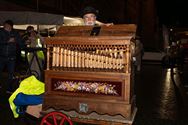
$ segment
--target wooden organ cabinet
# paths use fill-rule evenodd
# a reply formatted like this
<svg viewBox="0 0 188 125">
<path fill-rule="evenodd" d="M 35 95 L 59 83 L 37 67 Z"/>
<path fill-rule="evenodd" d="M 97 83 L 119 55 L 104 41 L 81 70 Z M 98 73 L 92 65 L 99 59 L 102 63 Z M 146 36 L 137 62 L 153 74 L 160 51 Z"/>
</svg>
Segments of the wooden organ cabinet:
<svg viewBox="0 0 188 125">
<path fill-rule="evenodd" d="M 134 72 L 132 68 L 132 55 L 134 50 L 132 44 L 131 39 L 135 34 L 136 30 L 136 26 L 132 24 L 123 25 L 103 26 L 99 27 L 100 33 L 95 37 L 95 30 L 93 36 L 90 35 L 94 28 L 89 26 L 62 26 L 54 37 L 46 38 L 45 42 L 47 49 L 47 68 L 45 71 L 45 81 L 46 87 L 44 99 L 43 110 L 46 111 L 58 110 L 70 116 L 73 121 L 79 121 L 87 123 L 102 124 L 114 123 L 119 124 L 132 124 L 136 111 L 134 91 Z"/>
</svg>

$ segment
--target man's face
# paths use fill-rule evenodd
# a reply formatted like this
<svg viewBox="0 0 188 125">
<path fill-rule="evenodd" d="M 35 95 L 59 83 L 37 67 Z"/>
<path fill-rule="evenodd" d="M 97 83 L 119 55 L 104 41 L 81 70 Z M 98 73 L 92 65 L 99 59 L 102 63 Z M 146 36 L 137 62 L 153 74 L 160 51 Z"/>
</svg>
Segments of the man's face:
<svg viewBox="0 0 188 125">
<path fill-rule="evenodd" d="M 29 28 L 27 32 L 30 33 L 34 32 L 34 28 L 30 28 L 30 30 Z"/>
<path fill-rule="evenodd" d="M 9 32 L 12 30 L 12 26 L 6 23 L 4 25 L 4 29 Z"/>
<path fill-rule="evenodd" d="M 87 13 L 89 14 L 86 14 L 83 16 L 84 24 L 88 26 L 91 26 L 95 25 L 96 19 L 96 15 L 92 13 Z"/>
</svg>

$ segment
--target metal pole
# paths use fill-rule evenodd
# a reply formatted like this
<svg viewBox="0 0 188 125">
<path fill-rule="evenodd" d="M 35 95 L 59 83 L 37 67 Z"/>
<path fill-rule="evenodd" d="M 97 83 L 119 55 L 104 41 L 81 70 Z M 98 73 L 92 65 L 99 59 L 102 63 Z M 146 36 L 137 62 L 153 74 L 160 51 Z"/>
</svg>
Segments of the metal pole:
<svg viewBox="0 0 188 125">
<path fill-rule="evenodd" d="M 39 0 L 37 0 L 37 12 L 39 12 Z M 39 24 L 37 24 L 37 31 L 39 34 Z"/>
</svg>

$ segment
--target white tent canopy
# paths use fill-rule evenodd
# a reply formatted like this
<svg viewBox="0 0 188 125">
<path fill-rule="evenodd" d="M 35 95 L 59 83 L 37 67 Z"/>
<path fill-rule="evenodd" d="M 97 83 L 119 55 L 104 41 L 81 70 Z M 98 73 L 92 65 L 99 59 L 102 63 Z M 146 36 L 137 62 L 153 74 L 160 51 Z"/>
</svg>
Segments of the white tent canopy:
<svg viewBox="0 0 188 125">
<path fill-rule="evenodd" d="M 14 23 L 14 28 L 17 29 L 24 30 L 30 25 L 34 26 L 35 30 L 37 30 L 36 29 L 41 31 L 45 30 L 50 31 L 57 31 L 58 27 L 63 25 L 66 26 L 73 26 L 84 25 L 83 19 L 79 17 L 69 17 L 61 15 L 45 13 L 34 12 L 26 11 L 0 11 L 0 26 L 2 26 L 5 20 L 12 20 Z M 101 24 L 101 22 L 97 21 L 98 24 Z"/>
<path fill-rule="evenodd" d="M 14 24 L 18 25 L 29 24 L 46 25 L 61 25 L 63 24 L 63 20 L 64 16 L 62 15 L 53 14 L 45 13 L 34 12 L 24 11 L 0 11 L 0 24 L 2 25 L 5 20 L 11 20 L 15 23 Z"/>
</svg>

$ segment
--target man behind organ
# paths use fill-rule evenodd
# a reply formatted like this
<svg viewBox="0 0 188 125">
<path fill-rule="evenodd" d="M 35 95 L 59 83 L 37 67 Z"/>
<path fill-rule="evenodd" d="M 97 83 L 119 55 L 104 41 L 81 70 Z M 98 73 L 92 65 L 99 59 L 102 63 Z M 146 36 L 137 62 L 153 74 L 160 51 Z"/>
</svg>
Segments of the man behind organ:
<svg viewBox="0 0 188 125">
<path fill-rule="evenodd" d="M 96 20 L 98 15 L 99 11 L 92 7 L 88 6 L 84 8 L 81 12 L 81 17 L 83 18 L 84 24 L 84 25 L 89 26 L 102 25 L 104 25 L 109 26 L 114 24 L 112 23 L 108 23 L 106 24 L 99 22 Z"/>
</svg>

